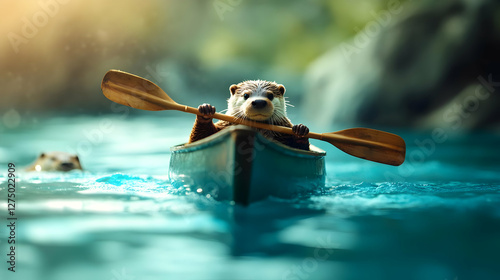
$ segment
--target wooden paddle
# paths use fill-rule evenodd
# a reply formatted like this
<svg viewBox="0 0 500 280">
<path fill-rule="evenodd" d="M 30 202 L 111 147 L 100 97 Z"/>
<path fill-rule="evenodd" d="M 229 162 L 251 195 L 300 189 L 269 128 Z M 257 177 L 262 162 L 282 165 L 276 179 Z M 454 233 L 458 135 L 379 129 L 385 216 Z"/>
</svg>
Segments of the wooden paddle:
<svg viewBox="0 0 500 280">
<path fill-rule="evenodd" d="M 402 138 L 394 134 L 367 128 L 353 128 L 334 132 L 321 134 L 310 132 L 305 137 L 326 141 L 330 143 L 350 155 L 376 162 L 397 166 L 403 164 L 405 157 L 405 143 Z M 104 95 L 109 99 L 117 103 L 138 109 L 153 111 L 166 110 L 176 110 L 201 115 L 198 109 L 179 104 L 173 100 L 159 87 L 151 81 L 135 75 L 121 71 L 115 70 L 111 70 L 106 73 L 103 79 L 101 86 Z M 239 119 L 229 115 L 214 113 L 213 118 L 230 122 L 287 134 L 294 134 L 291 128 L 266 124 L 257 122 Z"/>
</svg>

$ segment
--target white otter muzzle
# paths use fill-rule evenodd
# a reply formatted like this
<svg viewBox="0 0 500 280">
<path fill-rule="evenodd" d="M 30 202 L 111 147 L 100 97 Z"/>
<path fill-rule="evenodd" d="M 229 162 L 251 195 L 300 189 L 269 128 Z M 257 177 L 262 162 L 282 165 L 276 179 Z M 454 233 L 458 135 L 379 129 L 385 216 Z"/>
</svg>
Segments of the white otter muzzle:
<svg viewBox="0 0 500 280">
<path fill-rule="evenodd" d="M 264 121 L 270 119 L 274 112 L 274 107 L 272 103 L 269 99 L 265 98 L 254 98 L 247 100 L 244 104 L 244 112 L 247 118 L 258 121 Z"/>
</svg>

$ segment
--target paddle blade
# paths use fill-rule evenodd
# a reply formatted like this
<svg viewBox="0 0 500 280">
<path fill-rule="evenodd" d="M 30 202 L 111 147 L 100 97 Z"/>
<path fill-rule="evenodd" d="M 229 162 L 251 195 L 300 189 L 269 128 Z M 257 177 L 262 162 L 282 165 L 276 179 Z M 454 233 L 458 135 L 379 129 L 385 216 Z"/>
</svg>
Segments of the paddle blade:
<svg viewBox="0 0 500 280">
<path fill-rule="evenodd" d="M 129 73 L 117 70 L 111 70 L 107 72 L 102 81 L 101 86 L 103 93 L 107 98 L 117 103 L 134 108 L 151 111 L 169 110 L 168 105 L 169 104 L 177 105 L 162 89 L 152 82 L 143 78 Z M 167 102 L 162 102 L 162 106 L 151 102 L 151 96 L 159 98 Z"/>
<path fill-rule="evenodd" d="M 331 133 L 324 133 L 322 138 L 341 150 L 351 155 L 361 158 L 376 162 L 397 166 L 401 165 L 405 161 L 406 146 L 404 140 L 397 135 L 377 130 L 365 128 L 353 128 Z"/>
</svg>

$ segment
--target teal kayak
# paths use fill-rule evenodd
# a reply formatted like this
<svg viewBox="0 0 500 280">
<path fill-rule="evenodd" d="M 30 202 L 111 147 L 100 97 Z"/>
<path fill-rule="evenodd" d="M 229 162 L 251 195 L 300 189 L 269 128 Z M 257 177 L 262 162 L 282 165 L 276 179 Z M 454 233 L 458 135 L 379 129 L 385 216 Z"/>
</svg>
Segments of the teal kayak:
<svg viewBox="0 0 500 280">
<path fill-rule="evenodd" d="M 274 141 L 267 139 L 256 130 L 247 126 L 237 125 L 225 129 L 213 135 L 193 143 L 178 145 L 171 148 L 171 157 L 169 171 L 169 177 L 174 187 L 183 187 L 189 191 L 197 193 L 223 201 L 233 201 L 238 204 L 245 205 L 264 199 L 270 196 L 281 198 L 293 198 L 298 195 L 310 192 L 325 185 L 325 151 L 311 145 L 310 151 L 295 149 Z"/>
</svg>

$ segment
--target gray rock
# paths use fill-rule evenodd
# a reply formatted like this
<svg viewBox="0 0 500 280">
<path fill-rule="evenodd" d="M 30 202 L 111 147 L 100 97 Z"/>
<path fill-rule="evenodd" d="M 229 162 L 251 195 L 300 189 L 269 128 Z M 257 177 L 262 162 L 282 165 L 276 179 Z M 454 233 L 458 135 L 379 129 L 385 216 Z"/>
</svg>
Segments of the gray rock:
<svg viewBox="0 0 500 280">
<path fill-rule="evenodd" d="M 350 41 L 338 46 L 315 61 L 307 72 L 305 81 L 307 94 L 303 107 L 305 116 L 314 122 L 323 125 L 342 124 L 387 125 L 424 128 L 440 127 L 458 129 L 477 128 L 499 123 L 500 117 L 492 108 L 498 107 L 500 101 L 497 97 L 500 90 L 500 68 L 500 0 L 447 0 L 443 1 L 423 1 L 416 3 L 394 1 Z M 462 118 L 459 125 L 453 110 Z"/>
</svg>

